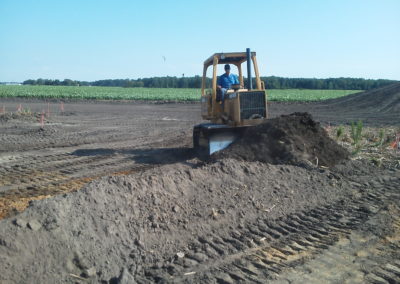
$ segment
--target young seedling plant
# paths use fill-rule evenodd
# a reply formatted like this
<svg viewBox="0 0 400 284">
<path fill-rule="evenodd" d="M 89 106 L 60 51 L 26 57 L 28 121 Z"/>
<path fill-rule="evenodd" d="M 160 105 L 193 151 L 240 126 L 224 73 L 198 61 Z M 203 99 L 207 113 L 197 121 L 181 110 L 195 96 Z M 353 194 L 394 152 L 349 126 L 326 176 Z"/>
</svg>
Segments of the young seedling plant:
<svg viewBox="0 0 400 284">
<path fill-rule="evenodd" d="M 343 126 L 339 126 L 336 131 L 336 140 L 339 141 L 342 137 L 344 133 L 344 128 Z"/>
<path fill-rule="evenodd" d="M 353 141 L 352 145 L 355 147 L 353 154 L 357 154 L 361 149 L 361 140 L 362 136 L 363 124 L 361 120 L 360 119 L 357 123 L 357 125 L 355 122 L 351 122 L 351 137 Z"/>
</svg>

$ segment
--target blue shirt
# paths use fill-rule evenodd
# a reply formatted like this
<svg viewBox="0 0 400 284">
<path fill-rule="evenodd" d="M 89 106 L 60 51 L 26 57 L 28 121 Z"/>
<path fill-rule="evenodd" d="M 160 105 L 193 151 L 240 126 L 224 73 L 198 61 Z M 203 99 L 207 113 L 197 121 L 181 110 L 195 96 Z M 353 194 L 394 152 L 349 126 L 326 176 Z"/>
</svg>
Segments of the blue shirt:
<svg viewBox="0 0 400 284">
<path fill-rule="evenodd" d="M 228 74 L 225 73 L 219 77 L 218 81 L 218 85 L 219 85 L 223 88 L 230 89 L 232 84 L 239 84 L 239 81 L 237 76 L 233 74 L 226 75 Z"/>
</svg>

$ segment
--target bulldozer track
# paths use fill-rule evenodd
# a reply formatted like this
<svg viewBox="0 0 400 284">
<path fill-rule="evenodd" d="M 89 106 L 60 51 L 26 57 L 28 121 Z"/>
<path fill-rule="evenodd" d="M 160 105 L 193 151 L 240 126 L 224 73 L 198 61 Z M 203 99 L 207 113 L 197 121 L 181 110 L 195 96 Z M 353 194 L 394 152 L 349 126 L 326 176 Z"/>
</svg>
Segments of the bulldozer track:
<svg viewBox="0 0 400 284">
<path fill-rule="evenodd" d="M 81 149 L 90 153 L 75 153 L 76 147 L 66 147 L 50 148 L 46 145 L 30 148 L 28 152 L 16 153 L 10 152 L 0 158 L 0 211 L 0 219 L 10 216 L 16 211 L 23 211 L 28 205 L 30 200 L 42 199 L 55 195 L 78 190 L 91 181 L 106 175 L 115 175 L 135 173 L 159 166 L 158 162 L 152 163 L 135 163 L 133 152 L 139 149 L 145 153 L 156 147 L 164 147 L 168 145 L 179 145 L 183 140 L 179 137 L 175 137 L 168 140 L 159 139 L 155 141 L 140 143 L 140 148 L 128 146 L 125 140 L 119 140 L 114 137 L 111 149 L 96 148 Z M 135 137 L 136 140 L 141 141 L 142 137 Z"/>
<path fill-rule="evenodd" d="M 304 283 L 321 283 L 321 279 L 329 279 L 329 268 L 335 267 L 337 274 L 337 267 L 342 263 L 342 273 L 357 273 L 349 283 L 400 283 L 400 222 L 398 205 L 400 200 L 400 179 L 394 179 L 389 187 L 384 184 L 372 192 L 362 194 L 359 198 L 349 200 L 343 199 L 333 204 L 303 212 L 290 215 L 272 222 L 265 219 L 261 219 L 247 226 L 243 230 L 231 232 L 228 236 L 209 235 L 197 237 L 191 244 L 184 257 L 172 256 L 161 265 L 149 267 L 146 272 L 146 280 L 159 282 L 176 283 L 186 282 L 191 283 L 263 283 L 267 282 L 292 283 L 281 279 L 281 275 L 290 271 L 324 254 L 315 273 L 303 276 Z M 367 245 L 373 253 L 379 252 L 380 246 L 389 243 L 396 257 L 392 262 L 385 261 L 368 263 L 364 266 L 358 267 L 349 262 L 349 266 L 344 265 L 352 256 L 340 251 L 336 248 L 353 236 L 354 232 L 363 228 L 367 222 L 382 210 L 391 206 L 397 210 L 392 223 L 388 224 L 394 231 L 394 236 L 381 236 L 378 241 L 371 242 Z M 342 279 L 344 284 L 346 279 Z"/>
<path fill-rule="evenodd" d="M 7 217 L 15 208 L 19 211 L 24 209 L 28 204 L 30 200 L 78 190 L 87 183 L 94 179 L 98 178 L 105 175 L 115 175 L 121 172 L 130 173 L 141 171 L 157 166 L 158 165 L 140 164 L 135 164 L 131 158 L 110 156 L 76 156 L 72 154 L 62 153 L 63 154 L 50 155 L 35 157 L 25 157 L 16 161 L 0 166 L 0 218 Z"/>
</svg>

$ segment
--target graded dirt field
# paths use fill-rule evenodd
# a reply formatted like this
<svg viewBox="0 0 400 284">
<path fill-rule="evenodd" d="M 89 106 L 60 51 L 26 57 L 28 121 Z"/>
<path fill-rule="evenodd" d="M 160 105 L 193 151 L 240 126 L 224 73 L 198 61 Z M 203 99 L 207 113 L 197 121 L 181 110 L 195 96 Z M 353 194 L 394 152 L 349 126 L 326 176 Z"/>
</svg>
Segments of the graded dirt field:
<svg viewBox="0 0 400 284">
<path fill-rule="evenodd" d="M 378 132 L 377 127 L 384 126 L 389 143 L 400 130 L 400 84 L 375 90 L 321 103 L 270 103 L 269 108 L 271 117 L 298 112 L 311 113 L 271 120 L 272 126 L 263 126 L 262 131 L 291 146 L 276 149 L 291 154 L 291 159 L 258 159 L 255 153 L 259 150 L 265 158 L 272 143 L 261 139 L 251 139 L 234 145 L 223 154 L 208 161 L 199 160 L 192 150 L 191 134 L 193 125 L 200 123 L 200 104 L 78 101 L 63 102 L 17 99 L 0 99 L 0 111 L 5 107 L 6 113 L 0 114 L 0 267 L 0 283 L 182 283 L 270 283 L 398 283 L 400 279 L 400 152 L 383 143 L 378 150 L 386 155 L 384 160 L 365 158 L 371 152 L 352 155 L 353 146 L 343 140 L 338 144 L 328 136 L 329 127 L 362 119 L 365 127 Z M 243 144 L 252 144 L 254 159 L 244 159 Z M 42 111 L 49 111 L 41 126 Z M 21 104 L 20 112 L 14 113 Z"/>
</svg>

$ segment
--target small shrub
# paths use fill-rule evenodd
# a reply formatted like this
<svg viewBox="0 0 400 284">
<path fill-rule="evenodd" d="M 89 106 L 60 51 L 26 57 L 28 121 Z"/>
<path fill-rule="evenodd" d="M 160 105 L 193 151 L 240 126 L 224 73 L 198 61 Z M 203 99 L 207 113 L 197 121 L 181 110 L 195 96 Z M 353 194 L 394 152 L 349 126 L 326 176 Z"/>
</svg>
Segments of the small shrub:
<svg viewBox="0 0 400 284">
<path fill-rule="evenodd" d="M 378 146 L 380 146 L 380 147 L 384 144 L 385 136 L 385 131 L 382 127 L 382 129 L 380 129 L 379 133 L 379 137 Z"/>
<path fill-rule="evenodd" d="M 336 138 L 337 140 L 341 139 L 342 135 L 343 137 L 344 132 L 344 128 L 343 126 L 339 126 L 336 131 Z"/>
<path fill-rule="evenodd" d="M 357 123 L 357 124 L 354 122 L 351 123 L 351 137 L 353 141 L 352 145 L 358 146 L 361 140 L 362 136 L 363 123 L 360 119 Z"/>
</svg>

